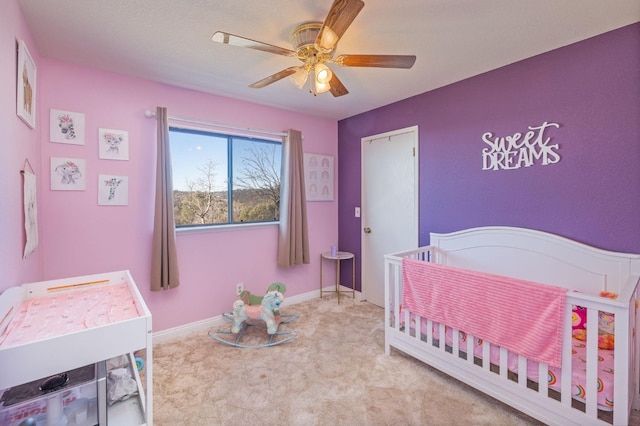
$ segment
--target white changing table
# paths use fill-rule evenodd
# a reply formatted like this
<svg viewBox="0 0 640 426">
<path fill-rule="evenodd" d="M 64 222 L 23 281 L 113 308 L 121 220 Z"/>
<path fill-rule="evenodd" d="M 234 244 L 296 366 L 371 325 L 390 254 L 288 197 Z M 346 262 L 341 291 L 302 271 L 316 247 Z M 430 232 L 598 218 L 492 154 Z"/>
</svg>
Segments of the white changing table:
<svg viewBox="0 0 640 426">
<path fill-rule="evenodd" d="M 151 314 L 128 270 L 32 283 L 6 289 L 0 296 L 0 337 L 5 333 L 12 319 L 24 301 L 55 293 L 80 291 L 90 287 L 107 286 L 127 284 L 138 314 L 130 319 L 89 327 L 83 330 L 77 331 L 0 348 L 0 389 L 5 389 L 91 364 L 95 364 L 125 354 L 133 361 L 132 354 L 137 351 L 145 350 L 144 381 L 143 387 L 134 362 L 131 367 L 138 385 L 138 397 L 132 397 L 107 407 L 108 425 L 152 425 L 152 339 Z M 103 404 L 107 406 L 106 401 L 102 401 L 98 392 L 98 405 Z M 33 326 L 38 326 L 34 320 Z"/>
</svg>

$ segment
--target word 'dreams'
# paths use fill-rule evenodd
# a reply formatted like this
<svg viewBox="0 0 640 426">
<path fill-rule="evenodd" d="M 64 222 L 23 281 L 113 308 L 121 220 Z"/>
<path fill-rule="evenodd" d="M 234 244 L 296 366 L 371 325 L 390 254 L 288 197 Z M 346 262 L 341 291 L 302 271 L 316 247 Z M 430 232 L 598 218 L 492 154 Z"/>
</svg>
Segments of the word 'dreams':
<svg viewBox="0 0 640 426">
<path fill-rule="evenodd" d="M 545 132 L 551 127 L 559 128 L 560 124 L 545 122 L 541 125 L 536 127 L 530 126 L 525 134 L 517 132 L 510 136 L 496 137 L 491 132 L 487 132 L 482 135 L 483 142 L 487 145 L 482 151 L 483 165 L 482 170 L 503 170 L 517 169 L 521 167 L 529 167 L 537 163 L 544 165 L 554 164 L 560 162 L 559 144 L 550 144 L 551 138 L 546 136 Z"/>
</svg>

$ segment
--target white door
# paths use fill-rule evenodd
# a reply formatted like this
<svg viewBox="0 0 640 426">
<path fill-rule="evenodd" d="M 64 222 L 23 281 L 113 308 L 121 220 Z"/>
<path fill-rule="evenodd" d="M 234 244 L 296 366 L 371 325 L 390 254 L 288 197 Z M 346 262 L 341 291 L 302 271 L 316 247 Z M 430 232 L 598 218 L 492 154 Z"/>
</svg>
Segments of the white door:
<svg viewBox="0 0 640 426">
<path fill-rule="evenodd" d="M 415 126 L 362 139 L 362 206 L 361 210 L 362 238 L 362 287 L 366 301 L 384 307 L 384 254 L 416 248 L 418 244 L 418 127 Z"/>
</svg>

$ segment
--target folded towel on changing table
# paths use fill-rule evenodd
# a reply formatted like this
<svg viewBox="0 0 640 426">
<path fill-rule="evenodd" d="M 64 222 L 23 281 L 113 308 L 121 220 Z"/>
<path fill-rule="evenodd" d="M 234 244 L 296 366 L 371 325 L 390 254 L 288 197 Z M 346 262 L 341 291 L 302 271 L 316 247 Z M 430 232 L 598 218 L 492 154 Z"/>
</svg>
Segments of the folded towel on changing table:
<svg viewBox="0 0 640 426">
<path fill-rule="evenodd" d="M 404 258 L 402 272 L 403 276 L 402 305 L 413 313 L 468 333 L 533 360 L 557 367 L 561 367 L 564 308 L 567 289 L 498 275 L 466 270 L 444 265 Z"/>
</svg>

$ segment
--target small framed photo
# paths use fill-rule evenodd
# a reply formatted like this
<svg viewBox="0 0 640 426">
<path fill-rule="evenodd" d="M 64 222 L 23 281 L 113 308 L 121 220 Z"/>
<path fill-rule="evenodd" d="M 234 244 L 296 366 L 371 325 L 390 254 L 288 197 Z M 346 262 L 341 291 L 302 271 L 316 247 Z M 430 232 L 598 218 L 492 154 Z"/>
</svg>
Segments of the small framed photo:
<svg viewBox="0 0 640 426">
<path fill-rule="evenodd" d="M 98 205 L 128 205 L 128 176 L 102 175 L 98 175 Z"/>
<path fill-rule="evenodd" d="M 59 157 L 51 157 L 51 190 L 85 190 L 86 185 L 85 176 L 86 174 L 85 159 L 79 159 Z"/>
<path fill-rule="evenodd" d="M 32 58 L 24 41 L 19 39 L 18 44 L 17 83 L 17 114 L 30 128 L 35 128 L 36 120 L 36 65 Z"/>
<path fill-rule="evenodd" d="M 54 109 L 50 109 L 50 142 L 70 144 L 83 145 L 85 144 L 85 118 L 83 113 L 73 112 Z"/>
<path fill-rule="evenodd" d="M 99 159 L 125 160 L 129 159 L 128 131 L 99 128 Z"/>
</svg>

